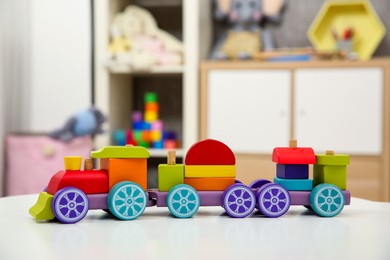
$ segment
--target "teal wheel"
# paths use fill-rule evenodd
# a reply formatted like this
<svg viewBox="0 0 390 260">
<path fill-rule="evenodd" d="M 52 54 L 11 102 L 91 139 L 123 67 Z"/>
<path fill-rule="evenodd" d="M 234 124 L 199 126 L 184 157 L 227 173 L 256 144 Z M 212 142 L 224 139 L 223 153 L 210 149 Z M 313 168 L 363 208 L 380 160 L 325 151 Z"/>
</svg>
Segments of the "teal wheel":
<svg viewBox="0 0 390 260">
<path fill-rule="evenodd" d="M 189 218 L 193 216 L 198 210 L 200 205 L 200 198 L 198 193 L 195 189 L 188 185 L 184 184 L 179 184 L 170 190 L 167 197 L 167 202 L 168 208 L 172 215 L 178 218 Z"/>
<path fill-rule="evenodd" d="M 113 215 L 120 219 L 125 220 L 132 220 L 138 218 L 144 211 L 146 207 L 147 201 L 147 197 L 145 192 L 141 186 L 135 183 L 127 181 L 123 181 L 113 186 L 108 195 L 107 202 L 109 210 Z"/>
<path fill-rule="evenodd" d="M 342 211 L 345 204 L 345 200 L 344 195 L 341 189 L 334 185 L 330 184 L 320 184 L 313 189 L 310 195 L 310 203 L 312 208 L 319 216 L 326 217 L 333 217 L 337 215 Z"/>
</svg>

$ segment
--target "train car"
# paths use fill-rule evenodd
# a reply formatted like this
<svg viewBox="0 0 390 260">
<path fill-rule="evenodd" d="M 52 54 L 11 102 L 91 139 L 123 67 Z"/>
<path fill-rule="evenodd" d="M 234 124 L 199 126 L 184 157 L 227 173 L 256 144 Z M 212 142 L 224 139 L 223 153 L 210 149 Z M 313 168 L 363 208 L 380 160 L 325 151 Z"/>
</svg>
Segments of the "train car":
<svg viewBox="0 0 390 260">
<path fill-rule="evenodd" d="M 56 219 L 64 223 L 75 223 L 83 219 L 89 210 L 102 209 L 111 213 L 116 217 L 123 220 L 132 220 L 141 216 L 145 209 L 152 206 L 167 207 L 173 216 L 180 218 L 190 218 L 197 212 L 200 206 L 222 206 L 230 217 L 243 218 L 251 214 L 256 207 L 265 215 L 271 217 L 279 217 L 286 213 L 291 205 L 302 205 L 313 210 L 320 216 L 332 217 L 340 213 L 344 206 L 350 204 L 350 192 L 343 187 L 346 176 L 346 165 L 350 161 L 348 156 L 320 155 L 318 160 L 311 148 L 274 148 L 273 161 L 277 163 L 277 176 L 273 182 L 260 179 L 247 186 L 236 180 L 236 162 L 235 155 L 228 146 L 217 140 L 208 139 L 196 143 L 188 150 L 184 164 L 176 164 L 174 152 L 168 152 L 168 164 L 160 164 L 158 170 L 158 189 L 147 189 L 147 160 L 149 156 L 147 149 L 137 146 L 108 146 L 91 153 L 92 158 L 99 160 L 100 169 L 93 169 L 93 159 L 87 159 L 84 164 L 84 170 L 80 170 L 81 157 L 68 157 L 64 159 L 65 169 L 54 174 L 45 190 L 40 193 L 38 200 L 29 212 L 37 222 Z M 317 160 L 321 163 L 315 165 L 314 188 L 312 180 L 308 179 L 308 164 L 315 164 Z M 342 177 L 332 177 L 333 171 Z M 334 184 L 325 183 L 330 179 Z"/>
</svg>

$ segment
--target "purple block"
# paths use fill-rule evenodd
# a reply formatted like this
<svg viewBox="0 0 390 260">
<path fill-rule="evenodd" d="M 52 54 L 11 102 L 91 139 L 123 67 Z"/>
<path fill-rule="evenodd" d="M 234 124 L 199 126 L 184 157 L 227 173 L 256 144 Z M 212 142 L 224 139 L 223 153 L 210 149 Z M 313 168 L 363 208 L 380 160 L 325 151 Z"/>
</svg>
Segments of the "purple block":
<svg viewBox="0 0 390 260">
<path fill-rule="evenodd" d="M 351 201 L 351 194 L 349 190 L 343 190 L 343 191 L 345 198 L 345 205 L 350 205 Z"/>
<path fill-rule="evenodd" d="M 310 205 L 310 197 L 311 191 L 289 191 L 291 199 L 291 205 Z M 350 191 L 348 190 L 343 190 L 343 191 L 345 198 L 345 205 L 350 205 L 351 197 Z"/>
<path fill-rule="evenodd" d="M 142 121 L 143 116 L 141 111 L 134 111 L 132 115 L 132 121 L 134 122 L 138 122 Z"/>
<path fill-rule="evenodd" d="M 198 191 L 198 193 L 200 197 L 200 206 L 221 206 L 222 204 L 222 197 L 223 191 Z"/>
<path fill-rule="evenodd" d="M 310 205 L 310 197 L 311 191 L 289 191 L 291 199 L 291 205 Z"/>
<path fill-rule="evenodd" d="M 88 194 L 87 196 L 89 200 L 90 204 L 89 205 L 89 209 L 108 209 L 107 200 L 108 194 L 106 193 L 102 193 L 104 194 Z"/>
<path fill-rule="evenodd" d="M 222 197 L 223 191 L 197 191 L 199 195 L 200 199 L 200 206 L 221 206 L 222 201 Z M 150 200 L 155 201 L 157 207 L 167 207 L 167 201 L 168 192 L 161 192 L 156 189 L 149 189 L 148 192 Z"/>
<path fill-rule="evenodd" d="M 168 192 L 159 192 L 158 189 L 151 189 L 147 191 L 149 196 L 150 201 L 151 200 L 153 200 L 156 202 L 156 206 L 159 207 L 167 207 L 167 198 Z"/>
<path fill-rule="evenodd" d="M 308 179 L 309 177 L 309 169 L 308 164 L 277 164 L 276 174 L 278 178 L 289 179 Z"/>
</svg>

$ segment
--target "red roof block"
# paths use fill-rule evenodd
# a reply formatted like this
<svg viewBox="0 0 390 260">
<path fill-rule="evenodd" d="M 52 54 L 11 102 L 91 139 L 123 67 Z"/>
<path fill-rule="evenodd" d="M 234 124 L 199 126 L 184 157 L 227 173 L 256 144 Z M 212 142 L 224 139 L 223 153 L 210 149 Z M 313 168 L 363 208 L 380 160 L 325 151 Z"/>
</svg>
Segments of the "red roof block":
<svg viewBox="0 0 390 260">
<path fill-rule="evenodd" d="M 219 141 L 211 139 L 207 139 L 196 143 L 191 146 L 187 153 L 185 160 L 185 165 L 235 165 L 236 163 L 235 155 L 229 147 L 223 143 Z"/>
<path fill-rule="evenodd" d="M 309 147 L 305 148 L 301 147 L 302 148 L 276 147 L 278 148 L 274 148 L 272 156 L 272 161 L 279 164 L 315 164 L 316 162 L 316 157 L 313 149 Z"/>
</svg>

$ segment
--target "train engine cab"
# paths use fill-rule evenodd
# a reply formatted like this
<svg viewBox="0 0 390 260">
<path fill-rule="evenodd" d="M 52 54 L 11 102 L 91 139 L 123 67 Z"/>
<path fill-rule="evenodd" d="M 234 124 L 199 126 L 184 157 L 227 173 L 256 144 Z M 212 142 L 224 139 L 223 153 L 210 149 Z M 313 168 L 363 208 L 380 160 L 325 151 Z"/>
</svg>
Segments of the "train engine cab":
<svg viewBox="0 0 390 260">
<path fill-rule="evenodd" d="M 64 158 L 65 170 L 61 170 L 53 175 L 46 189 L 40 193 L 37 203 L 30 209 L 29 213 L 38 221 L 57 219 L 64 223 L 74 223 L 79 221 L 84 218 L 89 209 L 108 209 L 117 217 L 123 219 L 130 218 L 125 214 L 121 214 L 122 209 L 126 203 L 122 203 L 121 198 L 121 191 L 126 193 L 129 188 L 133 193 L 137 193 L 140 197 L 136 199 L 130 207 L 135 212 L 142 214 L 147 204 L 147 197 L 145 192 L 147 181 L 147 160 L 149 153 L 145 148 L 128 146 L 122 147 L 116 147 L 108 146 L 100 150 L 92 152 L 92 157 L 100 160 L 100 169 L 93 169 L 93 159 L 86 159 L 84 163 L 84 170 L 80 170 L 82 162 L 82 158 L 77 156 L 68 156 Z"/>
</svg>

